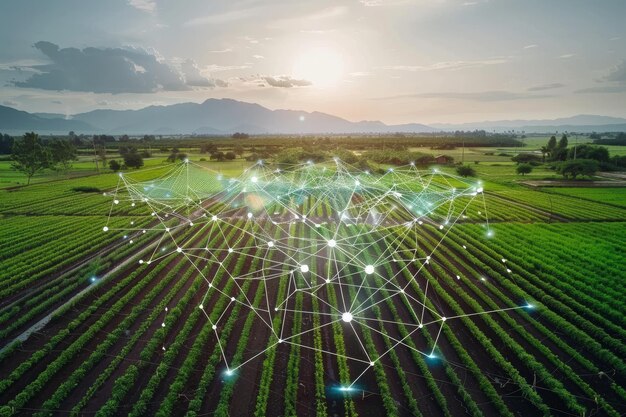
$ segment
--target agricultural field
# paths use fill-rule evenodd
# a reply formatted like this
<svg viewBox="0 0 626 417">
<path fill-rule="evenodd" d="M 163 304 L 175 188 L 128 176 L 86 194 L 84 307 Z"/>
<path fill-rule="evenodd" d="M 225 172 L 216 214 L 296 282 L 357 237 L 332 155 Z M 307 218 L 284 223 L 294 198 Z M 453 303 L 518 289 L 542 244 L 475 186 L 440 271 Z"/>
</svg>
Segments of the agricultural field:
<svg viewBox="0 0 626 417">
<path fill-rule="evenodd" d="M 126 174 L 95 174 L 85 161 L 81 178 L 37 177 L 29 187 L 15 187 L 15 178 L 0 164 L 0 225 L 0 415 L 318 416 L 620 416 L 626 414 L 626 213 L 624 189 L 553 188 L 545 191 L 519 186 L 509 157 L 484 155 L 485 148 L 467 151 L 465 161 L 479 160 L 476 178 L 457 178 L 450 167 L 419 171 L 410 166 L 380 174 L 353 171 L 332 162 L 283 171 L 241 159 L 234 162 L 200 161 L 201 155 L 189 154 L 190 162 L 165 163 L 162 156 L 146 161 L 146 168 Z M 540 167 L 532 174 L 540 179 L 555 173 Z M 367 306 L 359 316 L 352 307 L 356 302 Z"/>
</svg>

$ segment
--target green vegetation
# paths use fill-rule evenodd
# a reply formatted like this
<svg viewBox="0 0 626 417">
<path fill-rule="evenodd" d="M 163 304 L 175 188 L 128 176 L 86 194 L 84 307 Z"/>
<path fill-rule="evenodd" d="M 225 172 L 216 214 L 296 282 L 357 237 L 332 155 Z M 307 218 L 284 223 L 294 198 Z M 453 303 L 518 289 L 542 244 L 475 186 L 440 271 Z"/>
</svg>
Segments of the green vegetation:
<svg viewBox="0 0 626 417">
<path fill-rule="evenodd" d="M 118 143 L 107 137 L 86 138 L 76 149 L 78 161 L 57 156 L 72 153 L 67 145 L 28 135 L 10 143 L 15 159 L 0 161 L 0 178 L 6 189 L 0 190 L 0 263 L 0 415 L 35 414 L 43 417 L 69 411 L 70 415 L 234 415 L 244 410 L 257 416 L 458 415 L 623 415 L 626 411 L 626 344 L 626 279 L 623 262 L 626 239 L 626 188 L 553 187 L 532 189 L 517 183 L 523 180 L 562 180 L 561 176 L 593 178 L 599 168 L 619 166 L 611 143 L 579 144 L 571 138 L 529 138 L 508 148 L 487 147 L 481 138 L 464 150 L 460 138 L 430 138 L 386 137 L 383 150 L 380 138 L 318 138 L 307 144 L 304 139 L 239 137 L 210 140 L 196 138 L 162 143 L 151 137 Z M 271 332 L 250 309 L 241 308 L 244 295 L 255 306 L 263 305 L 265 290 L 281 298 L 290 288 L 288 279 L 234 281 L 230 275 L 256 274 L 263 269 L 264 248 L 250 237 L 240 241 L 244 218 L 236 219 L 221 234 L 208 237 L 204 228 L 193 226 L 180 230 L 194 245 L 224 252 L 234 240 L 254 259 L 233 256 L 207 262 L 202 256 L 188 262 L 173 254 L 151 264 L 137 262 L 153 249 L 152 241 L 138 245 L 114 229 L 133 223 L 139 227 L 152 227 L 135 206 L 121 205 L 113 210 L 109 232 L 102 234 L 111 201 L 101 195 L 114 189 L 120 180 L 118 173 L 140 181 L 155 179 L 171 168 L 171 163 L 188 158 L 225 176 L 234 176 L 262 157 L 286 166 L 304 161 L 331 161 L 336 156 L 375 175 L 399 164 L 414 163 L 430 170 L 441 152 L 465 164 L 436 167 L 446 172 L 478 177 L 471 180 L 485 189 L 469 206 L 462 199 L 450 210 L 461 217 L 454 228 L 442 230 L 426 221 L 418 240 L 403 233 L 401 211 L 390 214 L 389 223 L 403 255 L 378 267 L 383 276 L 374 275 L 358 296 L 376 299 L 371 329 L 359 330 L 363 346 L 356 345 L 349 326 L 329 319 L 342 307 L 340 294 L 321 288 L 319 297 L 293 296 L 294 316 L 275 316 Z M 528 309 L 465 317 L 437 331 L 401 324 L 421 316 L 414 300 L 425 300 L 428 307 L 454 315 L 531 305 Z M 216 334 L 238 366 L 252 352 L 275 346 L 227 377 Z M 300 202 L 303 213 L 311 209 L 319 223 L 333 224 L 329 203 L 308 198 Z M 382 237 L 373 236 L 363 244 L 362 260 L 374 265 L 387 249 Z M 372 366 L 329 354 L 354 351 L 389 352 L 381 357 L 372 355 Z M 392 298 L 383 277 L 394 275 L 414 298 Z M 310 263 L 310 271 L 333 274 L 336 266 L 321 259 Z M 349 385 L 365 366 L 371 368 L 353 392 L 340 392 L 336 387 Z M 358 265 L 348 265 L 343 273 L 352 285 L 361 277 Z M 49 324 L 25 340 L 15 339 L 44 318 Z M 293 343 L 278 343 L 282 327 L 299 336 Z M 209 275 L 213 286 L 203 301 L 206 284 L 196 271 Z M 292 222 L 289 235 L 305 234 L 299 222 Z M 134 164 L 140 158 L 147 169 L 127 172 Z M 287 235 L 276 227 L 271 237 L 278 242 Z M 322 227 L 318 233 L 329 239 L 334 229 Z M 483 218 L 486 209 L 491 220 L 489 237 Z M 218 334 L 209 325 L 223 315 Z M 347 237 L 346 227 L 337 229 L 337 240 Z M 438 337 L 433 359 L 421 353 L 433 349 Z M 296 343 L 304 338 L 313 350 Z M 27 187 L 16 186 L 26 178 Z"/>
</svg>

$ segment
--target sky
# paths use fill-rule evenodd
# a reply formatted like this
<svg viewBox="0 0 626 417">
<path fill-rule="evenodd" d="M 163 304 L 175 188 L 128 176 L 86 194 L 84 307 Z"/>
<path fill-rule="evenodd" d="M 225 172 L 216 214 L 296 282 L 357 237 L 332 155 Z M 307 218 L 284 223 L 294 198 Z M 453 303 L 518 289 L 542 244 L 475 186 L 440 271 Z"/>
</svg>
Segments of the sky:
<svg viewBox="0 0 626 417">
<path fill-rule="evenodd" d="M 588 113 L 626 118 L 626 1 L 620 0 L 202 0 L 2 0 L 0 8 L 0 104 L 31 112 L 49 112 L 69 115 L 98 108 L 131 109 L 184 102 L 201 102 L 209 98 L 229 98 L 258 103 L 271 109 L 290 109 L 325 112 L 354 121 L 379 120 L 388 123 L 451 123 L 511 119 L 549 119 Z"/>
</svg>

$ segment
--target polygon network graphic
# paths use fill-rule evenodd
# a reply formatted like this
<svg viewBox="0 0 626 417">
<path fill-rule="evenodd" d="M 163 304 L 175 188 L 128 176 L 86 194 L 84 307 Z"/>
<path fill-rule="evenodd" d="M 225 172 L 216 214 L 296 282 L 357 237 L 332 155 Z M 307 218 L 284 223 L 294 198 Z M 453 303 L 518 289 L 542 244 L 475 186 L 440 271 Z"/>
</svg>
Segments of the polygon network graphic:
<svg viewBox="0 0 626 417">
<path fill-rule="evenodd" d="M 139 264 L 150 264 L 178 257 L 189 263 L 196 278 L 201 280 L 197 306 L 220 346 L 225 375 L 230 375 L 246 364 L 283 344 L 295 345 L 331 356 L 348 364 L 350 369 L 350 383 L 341 387 L 348 390 L 381 359 L 399 347 L 411 349 L 428 358 L 436 358 L 438 341 L 444 327 L 462 316 L 447 316 L 438 307 L 431 280 L 437 278 L 424 273 L 436 262 L 436 253 L 454 224 L 468 217 L 468 207 L 481 216 L 480 222 L 490 234 L 482 186 L 474 179 L 466 179 L 432 169 L 420 170 L 412 165 L 374 172 L 359 169 L 336 159 L 328 163 L 306 163 L 288 166 L 258 162 L 237 176 L 229 176 L 189 161 L 182 162 L 156 180 L 134 181 L 135 174 L 120 174 L 118 188 L 104 195 L 112 199 L 110 217 L 122 210 L 132 213 L 134 220 L 124 230 L 129 241 L 143 250 Z M 242 351 L 227 348 L 227 336 L 234 326 L 247 326 L 255 342 Z M 371 334 L 380 334 L 388 343 L 375 344 Z M 106 224 L 103 231 L 119 230 Z"/>
</svg>

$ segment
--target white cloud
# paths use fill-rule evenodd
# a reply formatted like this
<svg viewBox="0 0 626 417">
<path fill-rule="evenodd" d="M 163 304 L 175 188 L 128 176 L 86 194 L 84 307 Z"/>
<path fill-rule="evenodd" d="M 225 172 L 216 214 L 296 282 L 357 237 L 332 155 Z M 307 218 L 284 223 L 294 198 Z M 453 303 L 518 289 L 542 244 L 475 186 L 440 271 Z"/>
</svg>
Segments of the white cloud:
<svg viewBox="0 0 626 417">
<path fill-rule="evenodd" d="M 256 54 L 252 56 L 253 58 L 258 59 L 262 59 L 266 58 L 262 55 L 258 55 Z"/>
<path fill-rule="evenodd" d="M 567 59 L 571 58 L 575 56 L 576 55 L 571 53 L 569 54 L 565 54 L 558 56 L 558 58 L 563 59 Z"/>
<path fill-rule="evenodd" d="M 525 46 L 524 45 L 523 49 L 529 49 L 536 48 L 539 46 L 536 44 L 530 44 Z"/>
<path fill-rule="evenodd" d="M 500 58 L 496 59 L 481 60 L 469 61 L 445 61 L 427 65 L 403 65 L 385 66 L 380 68 L 385 70 L 406 71 L 414 72 L 421 71 L 452 70 L 457 70 L 469 68 L 478 68 L 486 66 L 503 64 L 510 61 L 507 59 Z"/>
<path fill-rule="evenodd" d="M 154 0 L 128 0 L 128 4 L 133 7 L 141 11 L 147 12 L 150 13 L 154 12 L 156 9 L 156 4 Z"/>
<path fill-rule="evenodd" d="M 218 53 L 218 54 L 231 52 L 234 51 L 230 48 L 224 48 L 226 49 L 216 50 L 212 50 L 206 51 L 209 53 Z"/>
<path fill-rule="evenodd" d="M 238 70 L 250 68 L 250 65 L 217 65 L 214 64 L 207 66 L 205 70 L 211 72 L 218 72 L 223 71 Z"/>
</svg>

